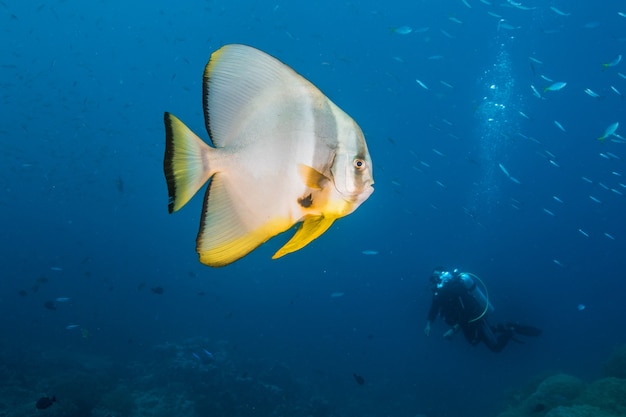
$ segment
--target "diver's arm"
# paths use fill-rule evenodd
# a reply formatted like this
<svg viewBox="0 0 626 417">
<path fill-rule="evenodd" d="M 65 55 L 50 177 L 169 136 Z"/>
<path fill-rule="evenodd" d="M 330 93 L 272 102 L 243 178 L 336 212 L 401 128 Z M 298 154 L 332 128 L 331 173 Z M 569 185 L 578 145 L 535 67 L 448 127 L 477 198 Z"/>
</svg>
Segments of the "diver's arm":
<svg viewBox="0 0 626 417">
<path fill-rule="evenodd" d="M 450 338 L 459 331 L 460 327 L 458 323 L 457 323 L 447 331 L 444 333 L 443 337 L 448 339 Z"/>
<path fill-rule="evenodd" d="M 440 307 L 440 302 L 439 297 L 435 296 L 434 294 L 432 301 L 427 317 L 427 321 L 426 325 L 424 329 L 425 336 L 429 336 L 432 324 L 434 321 L 439 311 Z"/>
</svg>

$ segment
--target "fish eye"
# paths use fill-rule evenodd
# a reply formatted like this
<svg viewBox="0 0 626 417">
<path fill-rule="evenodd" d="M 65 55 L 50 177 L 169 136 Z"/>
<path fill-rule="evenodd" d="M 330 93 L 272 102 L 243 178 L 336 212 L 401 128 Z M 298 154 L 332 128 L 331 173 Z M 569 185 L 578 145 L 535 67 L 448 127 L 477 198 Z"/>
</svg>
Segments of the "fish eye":
<svg viewBox="0 0 626 417">
<path fill-rule="evenodd" d="M 355 159 L 353 163 L 354 167 L 359 170 L 363 169 L 365 166 L 365 161 L 362 159 Z"/>
</svg>

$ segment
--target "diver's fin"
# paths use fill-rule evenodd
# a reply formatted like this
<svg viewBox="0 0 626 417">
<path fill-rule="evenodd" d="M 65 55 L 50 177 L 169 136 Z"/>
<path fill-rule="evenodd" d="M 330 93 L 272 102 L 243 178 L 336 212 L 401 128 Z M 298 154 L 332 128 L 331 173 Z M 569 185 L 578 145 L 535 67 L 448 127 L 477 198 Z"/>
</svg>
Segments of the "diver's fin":
<svg viewBox="0 0 626 417">
<path fill-rule="evenodd" d="M 513 330 L 515 334 L 526 336 L 530 336 L 534 337 L 538 336 L 542 334 L 542 330 L 536 327 L 525 325 L 515 322 L 509 322 L 506 326 Z"/>
</svg>

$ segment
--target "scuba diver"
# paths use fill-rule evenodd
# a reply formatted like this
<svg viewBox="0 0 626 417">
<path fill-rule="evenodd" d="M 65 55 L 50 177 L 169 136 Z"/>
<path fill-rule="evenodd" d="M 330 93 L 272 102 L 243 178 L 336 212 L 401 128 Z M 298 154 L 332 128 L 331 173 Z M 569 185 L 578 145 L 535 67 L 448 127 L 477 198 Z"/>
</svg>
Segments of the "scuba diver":
<svg viewBox="0 0 626 417">
<path fill-rule="evenodd" d="M 489 301 L 486 287 L 476 275 L 460 271 L 456 269 L 451 272 L 442 267 L 434 268 L 430 281 L 433 294 L 432 303 L 428 313 L 426 326 L 424 332 L 428 336 L 431 330 L 431 325 L 439 314 L 451 328 L 442 335 L 449 339 L 460 330 L 471 345 L 475 345 L 482 342 L 493 352 L 501 352 L 511 339 L 523 343 L 515 338 L 516 335 L 537 336 L 541 334 L 541 330 L 537 328 L 513 323 L 500 324 L 493 326 L 488 322 L 488 315 L 493 312 L 493 307 Z M 481 284 L 485 291 L 480 290 L 477 281 Z"/>
</svg>

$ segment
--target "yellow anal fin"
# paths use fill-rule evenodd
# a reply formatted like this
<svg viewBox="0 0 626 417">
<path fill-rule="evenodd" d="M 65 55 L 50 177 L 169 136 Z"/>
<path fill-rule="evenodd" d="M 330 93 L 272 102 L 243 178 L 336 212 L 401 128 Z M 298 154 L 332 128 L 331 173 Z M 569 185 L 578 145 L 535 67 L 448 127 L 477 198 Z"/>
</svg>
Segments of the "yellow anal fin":
<svg viewBox="0 0 626 417">
<path fill-rule="evenodd" d="M 296 251 L 302 248 L 321 235 L 331 226 L 335 219 L 334 217 L 315 216 L 317 217 L 310 217 L 304 220 L 293 237 L 271 257 L 275 259 Z"/>
<path fill-rule="evenodd" d="M 168 209 L 170 213 L 178 210 L 185 205 L 208 180 L 212 174 L 208 165 L 208 154 L 213 150 L 197 136 L 181 121 L 172 114 L 165 112 L 164 117 L 166 136 L 166 147 L 164 161 L 164 171 L 167 183 L 169 196 Z"/>
</svg>

